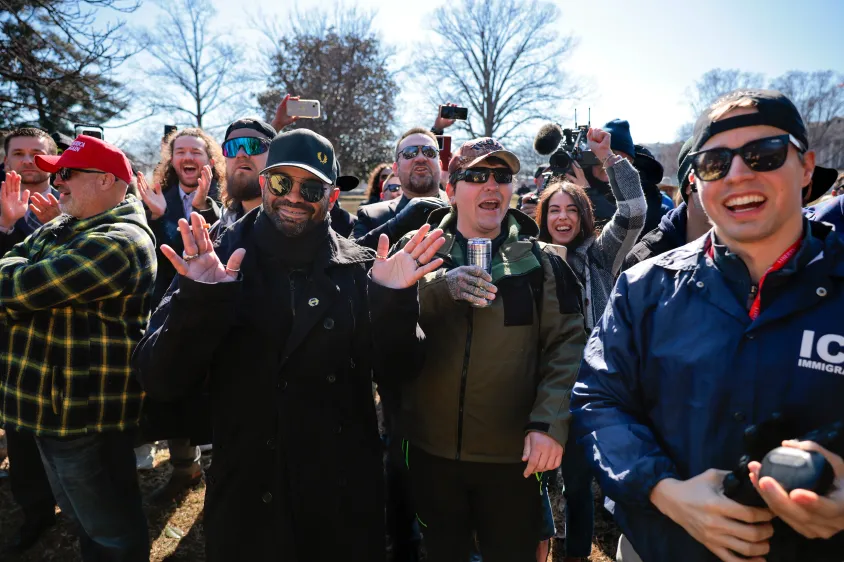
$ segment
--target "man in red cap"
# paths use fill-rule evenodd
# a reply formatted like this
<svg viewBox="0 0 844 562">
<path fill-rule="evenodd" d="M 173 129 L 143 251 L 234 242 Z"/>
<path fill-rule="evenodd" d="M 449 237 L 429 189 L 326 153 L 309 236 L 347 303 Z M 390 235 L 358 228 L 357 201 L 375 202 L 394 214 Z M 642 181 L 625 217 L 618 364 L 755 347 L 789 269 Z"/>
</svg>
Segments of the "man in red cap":
<svg viewBox="0 0 844 562">
<path fill-rule="evenodd" d="M 131 176 L 131 165 L 120 150 L 98 139 L 80 135 L 61 156 L 36 155 L 36 166 L 55 175 L 62 215 L 39 229 L 0 259 L 0 315 L 5 335 L 0 345 L 0 423 L 34 435 L 57 501 L 63 513 L 78 525 L 83 560 L 148 561 L 149 543 L 136 474 L 132 440 L 144 397 L 128 361 L 146 326 L 156 269 L 154 242 L 140 201 L 125 195 Z M 15 192 L 19 189 L 20 175 L 11 172 L 6 180 Z"/>
</svg>

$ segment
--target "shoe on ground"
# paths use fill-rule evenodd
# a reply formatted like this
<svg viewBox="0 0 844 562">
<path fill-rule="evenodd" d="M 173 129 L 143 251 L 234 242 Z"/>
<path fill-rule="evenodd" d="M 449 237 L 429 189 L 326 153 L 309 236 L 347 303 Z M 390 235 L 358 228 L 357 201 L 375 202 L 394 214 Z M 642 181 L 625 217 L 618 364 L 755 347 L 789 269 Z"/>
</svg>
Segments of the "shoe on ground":
<svg viewBox="0 0 844 562">
<path fill-rule="evenodd" d="M 165 505 L 175 500 L 188 490 L 198 485 L 202 479 L 202 471 L 199 463 L 195 463 L 189 470 L 174 470 L 167 483 L 152 493 L 149 499 L 149 503 L 156 505 Z"/>
<path fill-rule="evenodd" d="M 46 530 L 52 527 L 56 524 L 56 518 L 55 517 L 31 521 L 29 520 L 25 521 L 14 537 L 11 543 L 7 547 L 5 552 L 9 555 L 26 551 L 35 544 Z"/>
</svg>

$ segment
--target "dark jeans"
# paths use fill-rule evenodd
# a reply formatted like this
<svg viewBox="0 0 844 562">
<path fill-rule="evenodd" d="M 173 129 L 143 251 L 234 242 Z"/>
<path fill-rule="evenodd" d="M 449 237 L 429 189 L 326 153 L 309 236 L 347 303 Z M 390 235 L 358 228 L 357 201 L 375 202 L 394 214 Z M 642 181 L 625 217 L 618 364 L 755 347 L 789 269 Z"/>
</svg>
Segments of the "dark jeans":
<svg viewBox="0 0 844 562">
<path fill-rule="evenodd" d="M 523 478 L 524 463 L 511 463 L 505 464 L 458 461 L 432 456 L 411 445 L 409 453 L 409 466 L 414 499 L 429 560 L 436 562 L 465 562 L 469 559 L 472 542 L 472 530 L 476 532 L 485 562 L 529 562 L 535 559 L 542 513 L 540 484 L 535 477 Z"/>
<path fill-rule="evenodd" d="M 9 475 L 12 495 L 15 501 L 22 509 L 26 523 L 36 525 L 54 520 L 55 514 L 55 502 L 52 491 L 34 435 L 26 431 L 18 432 L 14 427 L 6 427 L 6 434 L 9 462 Z"/>
<path fill-rule="evenodd" d="M 563 494 L 566 499 L 566 555 L 570 557 L 588 557 L 591 552 L 591 546 L 594 523 L 593 516 L 592 475 L 583 449 L 571 436 L 566 445 L 561 467 L 564 486 Z"/>
<path fill-rule="evenodd" d="M 63 513 L 77 525 L 83 561 L 88 562 L 147 562 L 149 558 L 149 541 L 146 518 L 142 510 L 133 449 L 133 435 L 129 432 L 107 432 L 71 438 L 35 437 L 57 501 Z"/>
<path fill-rule="evenodd" d="M 418 560 L 418 550 L 421 539 L 416 520 L 416 514 L 412 504 L 409 473 L 405 461 L 405 454 L 404 449 L 406 442 L 399 438 L 386 436 L 387 450 L 386 476 L 387 492 L 387 504 L 386 508 L 387 522 L 387 532 L 392 537 L 393 547 L 393 559 L 397 562 L 414 562 Z"/>
</svg>

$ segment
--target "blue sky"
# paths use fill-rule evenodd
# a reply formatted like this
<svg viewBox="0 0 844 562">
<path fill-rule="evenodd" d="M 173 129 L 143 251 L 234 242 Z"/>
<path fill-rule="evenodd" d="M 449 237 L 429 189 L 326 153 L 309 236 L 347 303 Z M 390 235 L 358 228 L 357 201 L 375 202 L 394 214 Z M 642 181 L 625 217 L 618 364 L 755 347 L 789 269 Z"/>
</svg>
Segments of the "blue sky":
<svg viewBox="0 0 844 562">
<path fill-rule="evenodd" d="M 615 118 L 629 119 L 635 142 L 673 142 L 680 126 L 693 119 L 688 106 L 686 91 L 704 72 L 717 67 L 762 73 L 771 78 L 790 70 L 835 70 L 844 73 L 844 36 L 841 32 L 844 10 L 843 0 L 775 0 L 686 2 L 663 0 L 633 2 L 620 0 L 554 2 L 560 9 L 559 29 L 577 37 L 580 43 L 563 66 L 576 78 L 591 86 L 591 94 L 577 104 L 579 117 L 585 117 L 587 107 L 591 107 L 593 125 Z M 344 3 L 376 12 L 375 27 L 384 42 L 397 51 L 396 66 L 421 53 L 412 49 L 419 41 L 434 37 L 426 31 L 434 10 L 447 2 L 440 0 L 402 2 L 393 0 L 361 0 Z M 212 0 L 219 13 L 218 22 L 226 24 L 226 34 L 256 49 L 261 35 L 249 27 L 254 15 L 263 20 L 285 18 L 295 3 L 276 0 L 251 0 L 247 2 Z M 419 107 L 418 99 L 409 91 L 398 100 L 398 127 L 431 123 L 435 108 Z M 153 25 L 159 10 L 148 1 L 131 19 L 132 26 Z M 558 108 L 558 122 L 567 123 L 573 119 L 572 106 Z M 134 127 L 115 130 L 111 137 L 124 137 L 138 130 Z M 311 1 L 297 3 L 302 8 L 315 5 Z"/>
</svg>

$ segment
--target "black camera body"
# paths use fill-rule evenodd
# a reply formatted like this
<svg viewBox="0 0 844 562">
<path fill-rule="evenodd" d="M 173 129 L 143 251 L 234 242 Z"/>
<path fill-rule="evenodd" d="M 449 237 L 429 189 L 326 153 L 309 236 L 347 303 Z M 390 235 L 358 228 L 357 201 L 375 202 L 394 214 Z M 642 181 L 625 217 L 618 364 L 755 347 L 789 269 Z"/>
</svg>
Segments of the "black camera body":
<svg viewBox="0 0 844 562">
<path fill-rule="evenodd" d="M 552 153 L 549 159 L 549 163 L 553 171 L 564 173 L 571 169 L 572 162 L 577 162 L 581 168 L 585 168 L 600 164 L 600 160 L 595 155 L 588 147 L 586 136 L 589 127 L 586 125 L 577 126 L 573 129 L 562 129 L 562 141 L 556 151 Z"/>
<path fill-rule="evenodd" d="M 832 468 L 823 456 L 818 453 L 803 451 L 799 449 L 781 447 L 782 441 L 795 438 L 796 433 L 792 431 L 792 425 L 778 413 L 770 419 L 746 429 L 744 435 L 745 454 L 740 458 L 735 469 L 725 477 L 723 483 L 725 496 L 744 505 L 755 507 L 767 506 L 750 481 L 748 464 L 753 461 L 761 462 L 760 476 L 772 476 L 788 492 L 797 488 L 813 491 L 819 495 L 825 495 L 832 486 L 834 475 Z M 844 454 L 844 422 L 839 421 L 812 431 L 795 439 L 799 441 L 812 441 L 838 455 Z"/>
</svg>

